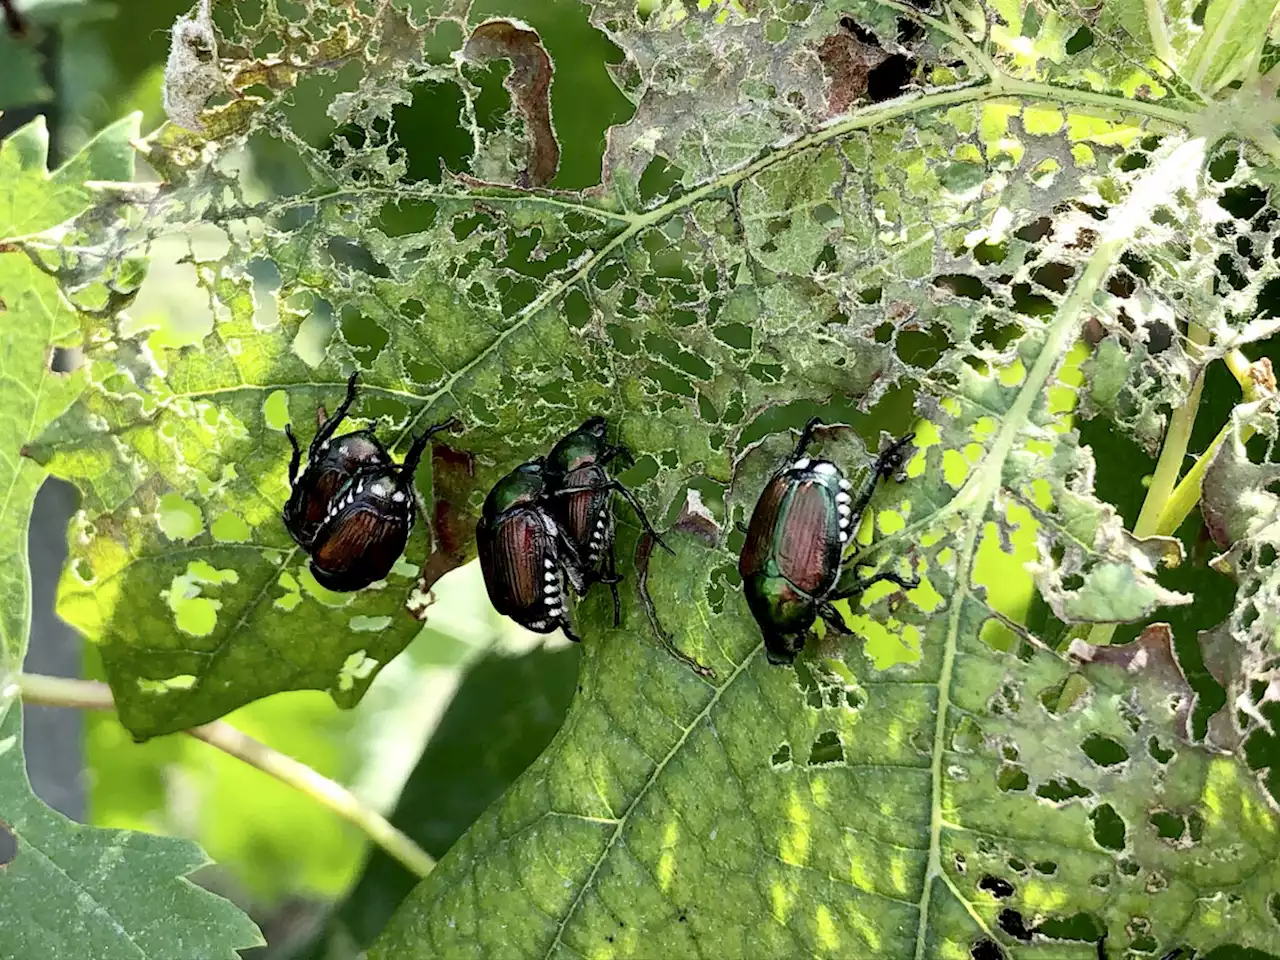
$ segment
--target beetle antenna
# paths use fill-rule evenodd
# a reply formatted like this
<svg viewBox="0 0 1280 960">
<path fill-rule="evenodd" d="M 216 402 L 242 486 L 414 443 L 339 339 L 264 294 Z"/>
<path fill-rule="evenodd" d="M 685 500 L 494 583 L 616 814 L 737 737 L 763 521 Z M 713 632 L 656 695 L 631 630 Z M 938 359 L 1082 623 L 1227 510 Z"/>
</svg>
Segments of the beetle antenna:
<svg viewBox="0 0 1280 960">
<path fill-rule="evenodd" d="M 453 416 L 446 420 L 430 427 L 415 439 L 400 469 L 400 477 L 403 482 L 411 482 L 417 470 L 421 457 L 433 435 L 445 430 L 450 430 L 459 425 L 459 421 Z"/>
<path fill-rule="evenodd" d="M 329 440 L 347 414 L 355 400 L 357 392 L 357 382 L 359 375 L 358 369 L 351 374 L 348 380 L 345 398 L 332 416 L 327 419 L 321 426 L 311 444 L 311 453 L 313 457 L 323 443 Z"/>
</svg>

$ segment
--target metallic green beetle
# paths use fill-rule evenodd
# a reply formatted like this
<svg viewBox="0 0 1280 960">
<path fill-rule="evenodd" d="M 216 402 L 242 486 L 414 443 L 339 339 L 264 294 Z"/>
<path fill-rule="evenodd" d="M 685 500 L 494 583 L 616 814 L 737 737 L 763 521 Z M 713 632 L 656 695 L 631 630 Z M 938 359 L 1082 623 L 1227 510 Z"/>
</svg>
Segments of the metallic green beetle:
<svg viewBox="0 0 1280 960">
<path fill-rule="evenodd" d="M 767 657 L 772 664 L 793 663 L 818 615 L 836 632 L 850 633 L 832 602 L 859 594 L 876 582 L 889 581 L 909 590 L 919 584 L 918 578 L 909 580 L 887 571 L 839 588 L 844 550 L 871 498 L 879 478 L 892 476 L 906 459 L 905 452 L 915 435 L 910 433 L 894 443 L 874 461 L 872 473 L 855 499 L 841 469 L 833 462 L 804 455 L 822 421 L 815 416 L 805 426 L 793 453 L 767 484 L 756 505 L 749 523 L 739 565 L 749 607 L 763 632 Z"/>
</svg>

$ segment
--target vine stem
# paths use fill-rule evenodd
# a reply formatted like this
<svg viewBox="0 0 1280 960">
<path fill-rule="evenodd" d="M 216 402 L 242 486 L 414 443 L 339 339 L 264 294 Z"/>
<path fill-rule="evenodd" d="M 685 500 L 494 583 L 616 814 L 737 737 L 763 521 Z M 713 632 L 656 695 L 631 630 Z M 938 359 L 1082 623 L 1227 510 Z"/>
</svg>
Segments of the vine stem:
<svg viewBox="0 0 1280 960">
<path fill-rule="evenodd" d="M 1234 422 L 1229 418 L 1209 446 L 1198 458 L 1196 462 L 1179 483 L 1161 512 L 1156 524 L 1155 532 L 1159 535 L 1169 535 L 1177 530 L 1200 498 L 1201 482 L 1209 464 L 1234 428 Z M 1258 382 L 1253 378 L 1253 367 L 1239 349 L 1229 352 L 1223 360 L 1241 387 L 1245 404 L 1259 400 L 1261 393 Z M 1257 431 L 1251 426 L 1245 423 L 1241 428 L 1241 439 L 1246 442 Z"/>
<path fill-rule="evenodd" d="M 375 843 L 417 877 L 423 878 L 433 869 L 435 861 L 410 838 L 346 788 L 297 760 L 270 747 L 222 720 L 185 730 L 189 735 L 245 762 L 301 792 L 356 826 Z M 23 701 L 29 704 L 99 710 L 114 710 L 115 706 L 110 688 L 101 682 L 23 673 L 17 680 Z"/>
<path fill-rule="evenodd" d="M 1172 414 L 1162 449 L 1138 518 L 1134 525 L 1133 536 L 1140 538 L 1157 535 L 1160 519 L 1173 496 L 1187 455 L 1187 449 L 1197 416 L 1204 382 L 1204 371 L 1201 369 L 1184 403 Z M 1088 643 L 1097 646 L 1110 644 L 1118 627 L 1115 623 L 1095 624 L 1088 633 Z M 1198 347 L 1208 344 L 1209 334 L 1205 328 L 1195 323 L 1188 323 L 1187 340 Z M 1199 495 L 1198 481 L 1195 487 L 1196 500 Z"/>
</svg>

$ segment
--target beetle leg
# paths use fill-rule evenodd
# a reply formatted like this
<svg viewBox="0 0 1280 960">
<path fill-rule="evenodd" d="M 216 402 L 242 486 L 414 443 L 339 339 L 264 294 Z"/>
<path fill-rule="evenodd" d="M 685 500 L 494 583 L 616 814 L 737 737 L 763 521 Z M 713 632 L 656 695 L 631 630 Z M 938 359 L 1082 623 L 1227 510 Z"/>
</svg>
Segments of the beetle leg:
<svg viewBox="0 0 1280 960">
<path fill-rule="evenodd" d="M 639 502 L 631 492 L 619 481 L 614 478 L 604 483 L 595 485 L 584 485 L 564 487 L 554 490 L 549 496 L 573 495 L 577 493 L 603 491 L 607 490 L 616 492 L 629 502 L 636 513 L 643 527 L 664 550 L 674 556 L 674 552 L 663 540 L 651 523 Z"/>
<path fill-rule="evenodd" d="M 402 483 L 411 484 L 419 464 L 421 457 L 433 435 L 444 430 L 450 430 L 460 424 L 456 418 L 451 417 L 446 420 L 430 427 L 415 439 L 400 468 L 400 478 Z"/>
<path fill-rule="evenodd" d="M 859 521 L 866 510 L 874 494 L 877 484 L 882 477 L 889 478 L 899 469 L 903 460 L 903 452 L 915 437 L 914 433 L 908 433 L 889 447 L 873 461 L 871 472 L 858 492 L 857 499 L 850 506 L 850 517 L 852 521 L 849 531 L 850 539 L 855 538 Z"/>
<path fill-rule="evenodd" d="M 873 585 L 880 582 L 891 582 L 904 589 L 913 589 L 919 586 L 921 581 L 918 577 L 904 578 L 893 572 L 882 572 L 865 579 L 857 579 L 850 587 L 834 592 L 829 595 L 832 600 L 846 599 L 855 596 L 864 592 Z"/>
<path fill-rule="evenodd" d="M 853 631 L 849 628 L 836 608 L 829 602 L 824 601 L 818 604 L 818 613 L 829 627 L 836 632 L 845 635 L 852 635 Z"/>
<path fill-rule="evenodd" d="M 888 479 L 900 469 L 905 458 L 903 453 L 911 444 L 915 437 L 915 432 L 909 432 L 899 439 L 895 441 L 882 453 L 877 457 L 873 464 L 873 476 L 877 478 L 882 477 Z"/>
<path fill-rule="evenodd" d="M 614 614 L 614 628 L 618 627 L 620 623 L 620 598 L 617 584 L 621 579 L 616 570 L 616 556 L 614 543 L 611 538 L 603 562 L 603 574 L 600 578 L 601 582 L 606 583 L 609 587 L 612 595 Z"/>
<path fill-rule="evenodd" d="M 350 409 L 356 397 L 356 386 L 359 374 L 358 368 L 348 379 L 346 396 L 332 416 L 328 418 L 320 427 L 312 441 L 310 449 L 311 456 L 315 457 L 324 443 L 330 439 Z"/>
<path fill-rule="evenodd" d="M 791 462 L 800 459 L 804 454 L 807 448 L 812 442 L 813 438 L 813 434 L 816 428 L 824 425 L 824 422 L 816 416 L 809 419 L 806 423 L 801 432 L 795 448 L 790 458 Z"/>
<path fill-rule="evenodd" d="M 566 618 L 559 619 L 559 626 L 567 638 L 576 643 L 580 643 L 581 639 L 573 630 L 569 622 Z"/>
<path fill-rule="evenodd" d="M 602 465 L 606 465 L 616 459 L 620 460 L 628 466 L 634 466 L 635 461 L 630 449 L 623 445 L 609 446 L 601 455 L 596 462 Z"/>
<path fill-rule="evenodd" d="M 564 532 L 556 525 L 552 531 L 560 554 L 558 558 L 559 564 L 575 593 L 580 596 L 584 594 L 588 586 L 582 562 L 576 548 L 573 543 Z"/>
<path fill-rule="evenodd" d="M 289 479 L 291 486 L 295 483 L 300 467 L 302 451 L 290 424 L 285 424 L 285 433 L 292 446 L 292 453 L 289 466 Z"/>
</svg>

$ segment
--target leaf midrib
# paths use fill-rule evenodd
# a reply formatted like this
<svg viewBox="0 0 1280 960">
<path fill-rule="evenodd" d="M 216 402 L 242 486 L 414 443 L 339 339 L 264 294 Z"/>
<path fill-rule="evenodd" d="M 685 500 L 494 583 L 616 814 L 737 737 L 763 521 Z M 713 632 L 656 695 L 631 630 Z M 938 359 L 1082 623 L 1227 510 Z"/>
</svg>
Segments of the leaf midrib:
<svg viewBox="0 0 1280 960">
<path fill-rule="evenodd" d="M 693 717 L 666 755 L 656 764 L 654 770 L 640 787 L 622 815 L 617 819 L 615 828 L 601 852 L 592 865 L 577 894 L 560 922 L 555 936 L 544 954 L 544 960 L 548 960 L 562 942 L 564 933 L 592 885 L 596 876 L 625 830 L 632 815 L 648 792 L 656 783 L 668 764 L 686 743 L 690 734 L 704 722 L 729 688 L 734 684 L 763 648 L 763 643 L 759 643 L 748 652 L 722 685 L 714 689 L 703 709 Z"/>
</svg>

